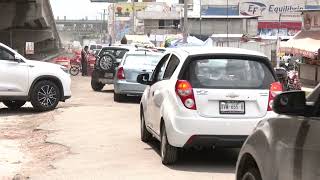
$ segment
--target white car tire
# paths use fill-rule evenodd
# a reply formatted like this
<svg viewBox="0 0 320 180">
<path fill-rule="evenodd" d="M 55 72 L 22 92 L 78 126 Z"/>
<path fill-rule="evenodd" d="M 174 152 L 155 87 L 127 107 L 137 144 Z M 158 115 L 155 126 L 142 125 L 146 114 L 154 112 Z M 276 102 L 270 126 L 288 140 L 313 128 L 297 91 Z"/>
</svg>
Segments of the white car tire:
<svg viewBox="0 0 320 180">
<path fill-rule="evenodd" d="M 176 162 L 178 158 L 178 148 L 170 145 L 168 141 L 167 136 L 165 125 L 162 126 L 161 135 L 161 140 L 160 145 L 161 143 L 161 156 L 162 164 L 166 165 L 170 165 L 176 163 Z"/>
<path fill-rule="evenodd" d="M 148 131 L 146 127 L 145 120 L 144 116 L 143 109 L 141 109 L 141 117 L 140 115 L 141 122 L 140 124 L 141 128 L 140 126 L 141 130 L 141 141 L 145 142 L 149 142 L 152 138 L 152 134 Z"/>
<path fill-rule="evenodd" d="M 33 88 L 30 99 L 31 99 L 31 103 L 36 111 L 49 111 L 55 109 L 59 102 L 61 97 L 59 88 L 58 87 L 56 84 L 50 81 L 46 80 L 36 83 L 36 84 Z"/>
<path fill-rule="evenodd" d="M 258 169 L 254 167 L 252 168 L 250 168 L 246 171 L 245 172 L 241 179 L 242 180 L 262 180 L 261 177 L 261 176 Z"/>
</svg>

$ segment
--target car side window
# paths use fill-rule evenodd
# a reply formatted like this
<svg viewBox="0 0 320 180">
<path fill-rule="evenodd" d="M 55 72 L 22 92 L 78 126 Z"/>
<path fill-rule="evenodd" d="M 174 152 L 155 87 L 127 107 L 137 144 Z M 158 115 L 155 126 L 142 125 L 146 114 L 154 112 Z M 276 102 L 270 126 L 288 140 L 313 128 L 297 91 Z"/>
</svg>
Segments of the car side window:
<svg viewBox="0 0 320 180">
<path fill-rule="evenodd" d="M 0 48 L 0 60 L 14 60 L 14 55 L 7 50 L 1 47 Z"/>
<path fill-rule="evenodd" d="M 168 61 L 168 59 L 170 56 L 170 54 L 168 54 L 164 56 L 160 61 L 155 70 L 153 77 L 153 81 L 156 82 L 161 81 L 163 78 L 165 71 L 166 66 Z"/>
<path fill-rule="evenodd" d="M 175 55 L 172 55 L 166 67 L 167 67 L 164 74 L 163 79 L 170 79 L 173 74 L 178 66 L 180 62 L 179 58 Z"/>
</svg>

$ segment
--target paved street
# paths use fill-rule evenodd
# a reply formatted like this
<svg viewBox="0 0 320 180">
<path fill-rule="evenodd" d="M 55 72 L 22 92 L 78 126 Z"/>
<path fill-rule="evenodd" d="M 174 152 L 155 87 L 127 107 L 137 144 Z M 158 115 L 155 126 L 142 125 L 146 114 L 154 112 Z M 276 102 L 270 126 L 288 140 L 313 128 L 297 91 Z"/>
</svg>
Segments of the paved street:
<svg viewBox="0 0 320 180">
<path fill-rule="evenodd" d="M 233 180 L 235 164 L 237 159 L 237 150 L 220 149 L 213 151 L 188 151 L 183 153 L 177 165 L 168 167 L 161 165 L 158 142 L 147 144 L 140 142 L 139 123 L 139 100 L 132 97 L 127 103 L 114 103 L 112 87 L 105 87 L 104 92 L 92 92 L 90 85 L 90 78 L 79 77 L 73 78 L 73 96 L 71 100 L 60 104 L 59 108 L 52 112 L 36 114 L 27 106 L 18 112 L 10 112 L 0 105 L 0 148 L 9 147 L 7 154 L 0 154 L 0 166 L 9 168 L 0 168 L 0 173 L 9 176 L 19 173 L 36 180 L 61 179 L 94 179 L 129 180 L 134 179 L 141 180 L 174 179 L 193 180 L 197 179 L 206 180 Z M 10 158 L 10 153 L 21 154 Z M 2 145 L 5 141 L 7 146 Z M 11 146 L 7 147 L 9 141 Z"/>
</svg>

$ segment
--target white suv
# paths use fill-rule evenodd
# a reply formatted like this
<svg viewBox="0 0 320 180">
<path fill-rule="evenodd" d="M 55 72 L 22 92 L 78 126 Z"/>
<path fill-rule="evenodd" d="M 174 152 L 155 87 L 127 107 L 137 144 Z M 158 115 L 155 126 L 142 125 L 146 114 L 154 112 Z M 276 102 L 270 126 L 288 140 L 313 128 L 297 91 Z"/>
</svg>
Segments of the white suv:
<svg viewBox="0 0 320 180">
<path fill-rule="evenodd" d="M 149 141 L 152 136 L 161 141 L 161 156 L 163 164 L 169 164 L 174 163 L 177 159 L 179 148 L 186 148 L 203 146 L 212 147 L 241 147 L 249 134 L 251 134 L 257 123 L 264 118 L 276 116 L 271 107 L 274 96 L 280 91 L 282 91 L 282 87 L 280 83 L 276 81 L 276 77 L 272 67 L 267 57 L 257 52 L 242 49 L 228 48 L 183 48 L 168 50 L 157 66 L 151 78 L 148 73 L 138 75 L 138 82 L 148 85 L 142 97 L 140 110 L 141 122 L 141 140 L 145 142 Z"/>
<path fill-rule="evenodd" d="M 56 64 L 28 60 L 4 44 L 0 43 L 0 102 L 3 102 L 9 109 L 18 109 L 24 105 L 27 101 L 31 101 L 34 108 L 38 111 L 44 111 L 53 110 L 58 105 L 59 101 L 64 101 L 72 96 L 70 88 L 71 81 L 70 76 L 68 73 L 68 69 Z"/>
</svg>

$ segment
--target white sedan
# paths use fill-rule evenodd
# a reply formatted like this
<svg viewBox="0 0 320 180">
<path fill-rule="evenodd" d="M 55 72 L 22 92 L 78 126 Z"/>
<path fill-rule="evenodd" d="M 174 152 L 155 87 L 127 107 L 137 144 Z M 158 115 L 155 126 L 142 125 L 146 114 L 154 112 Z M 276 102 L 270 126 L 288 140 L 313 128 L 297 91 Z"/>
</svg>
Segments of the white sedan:
<svg viewBox="0 0 320 180">
<path fill-rule="evenodd" d="M 228 48 L 181 48 L 168 50 L 160 61 L 150 78 L 148 73 L 138 75 L 138 82 L 148 85 L 142 97 L 141 102 L 140 114 L 141 118 L 141 140 L 147 143 L 153 136 L 161 142 L 161 156 L 163 164 L 171 164 L 176 162 L 180 148 L 203 147 L 227 147 L 234 148 L 241 147 L 248 135 L 252 133 L 253 129 L 260 120 L 277 115 L 272 110 L 272 101 L 276 94 L 282 91 L 282 85 L 276 81 L 276 77 L 270 62 L 266 56 L 257 52 L 242 49 Z"/>
</svg>

